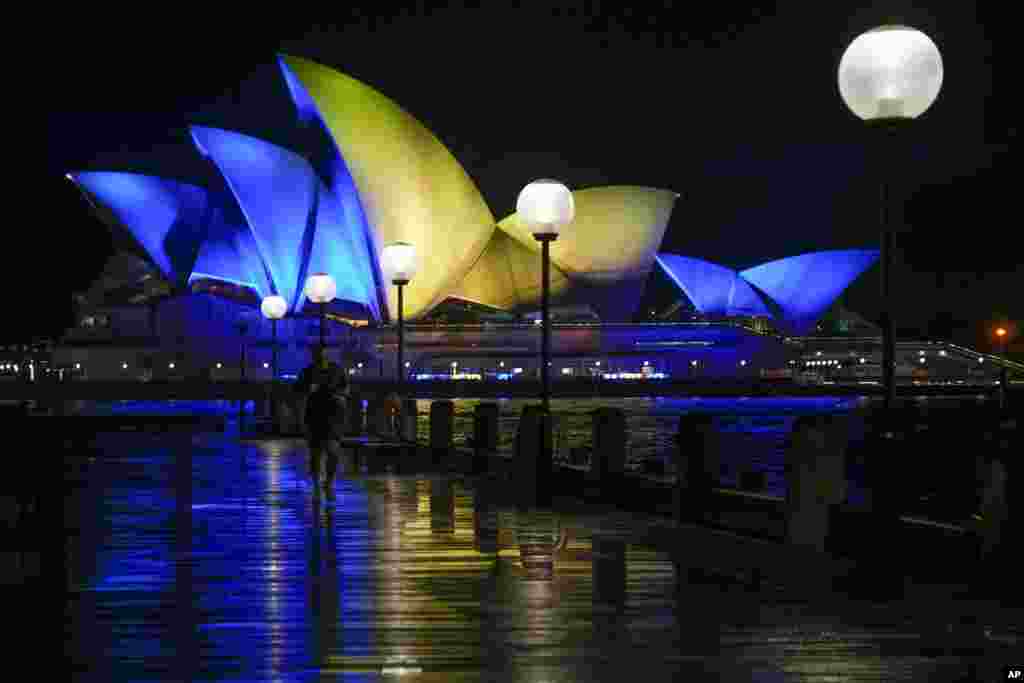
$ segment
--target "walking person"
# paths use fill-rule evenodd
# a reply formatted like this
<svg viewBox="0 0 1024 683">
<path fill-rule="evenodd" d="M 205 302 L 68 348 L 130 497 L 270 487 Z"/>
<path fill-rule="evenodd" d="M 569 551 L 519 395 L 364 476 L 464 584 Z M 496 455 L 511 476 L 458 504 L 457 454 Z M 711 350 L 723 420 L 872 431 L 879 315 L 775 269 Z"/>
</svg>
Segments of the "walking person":
<svg viewBox="0 0 1024 683">
<path fill-rule="evenodd" d="M 317 348 L 314 355 L 314 363 L 303 370 L 296 384 L 296 389 L 304 393 L 308 392 L 304 413 L 304 422 L 310 454 L 310 473 L 313 483 L 314 497 L 319 497 L 321 486 L 329 498 L 333 497 L 333 485 L 337 470 L 339 445 L 337 440 L 345 421 L 345 402 L 348 386 L 344 373 L 338 365 L 328 361 L 322 349 Z M 321 462 L 326 458 L 326 470 L 321 480 Z"/>
</svg>

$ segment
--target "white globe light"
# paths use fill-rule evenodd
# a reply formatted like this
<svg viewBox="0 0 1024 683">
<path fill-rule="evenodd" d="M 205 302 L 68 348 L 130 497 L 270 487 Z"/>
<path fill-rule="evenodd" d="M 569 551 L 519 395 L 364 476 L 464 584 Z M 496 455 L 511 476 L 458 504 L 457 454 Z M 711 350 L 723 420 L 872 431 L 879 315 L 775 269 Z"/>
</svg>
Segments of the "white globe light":
<svg viewBox="0 0 1024 683">
<path fill-rule="evenodd" d="M 938 48 L 928 36 L 921 32 L 905 26 L 881 26 L 860 35 L 848 46 L 840 61 L 838 75 L 840 93 L 845 103 L 855 115 L 864 120 L 916 118 L 926 111 L 937 97 L 943 80 L 943 66 Z"/>
<path fill-rule="evenodd" d="M 337 293 L 337 287 L 333 278 L 329 275 L 325 273 L 317 273 L 310 276 L 307 280 L 304 292 L 309 301 L 316 304 L 327 303 L 333 301 Z"/>
<path fill-rule="evenodd" d="M 407 283 L 413 279 L 417 270 L 415 247 L 411 244 L 403 242 L 397 242 L 388 245 L 383 249 L 381 259 L 382 270 L 387 281 L 393 283 L 400 282 Z"/>
<path fill-rule="evenodd" d="M 282 319 L 285 315 L 287 311 L 287 303 L 283 297 L 276 295 L 271 295 L 264 298 L 261 303 L 261 313 L 267 318 L 273 320 Z"/>
<path fill-rule="evenodd" d="M 572 222 L 575 211 L 573 196 L 566 186 L 554 180 L 538 180 L 528 184 L 520 193 L 517 200 L 516 210 L 521 219 L 526 223 L 535 235 L 558 235 L 560 228 Z"/>
</svg>

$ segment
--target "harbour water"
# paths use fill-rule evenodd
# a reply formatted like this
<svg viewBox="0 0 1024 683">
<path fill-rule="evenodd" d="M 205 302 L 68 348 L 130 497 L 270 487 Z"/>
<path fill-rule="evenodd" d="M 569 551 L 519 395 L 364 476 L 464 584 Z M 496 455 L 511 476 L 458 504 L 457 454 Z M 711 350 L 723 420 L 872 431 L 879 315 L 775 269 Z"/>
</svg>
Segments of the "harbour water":
<svg viewBox="0 0 1024 683">
<path fill-rule="evenodd" d="M 634 471 L 646 469 L 651 462 L 660 462 L 668 478 L 674 475 L 673 455 L 680 414 L 711 414 L 720 442 L 721 485 L 737 486 L 742 471 L 760 472 L 764 477 L 765 493 L 784 497 L 786 489 L 784 473 L 786 444 L 794 422 L 799 416 L 821 414 L 858 415 L 857 407 L 865 407 L 868 399 L 845 397 L 761 398 L 651 398 L 553 399 L 551 404 L 555 419 L 556 461 L 568 461 L 573 449 L 590 449 L 592 437 L 592 411 L 601 406 L 622 408 L 628 421 L 627 468 Z M 904 512 L 944 522 L 959 523 L 971 517 L 971 481 L 964 481 L 963 473 L 973 453 L 939 452 L 927 454 L 927 469 L 914 479 L 914 487 L 906 492 Z M 145 402 L 78 403 L 80 414 L 223 414 L 234 420 L 238 414 L 238 403 L 223 401 L 179 401 Z M 512 456 L 518 421 L 524 406 L 534 402 L 518 399 L 498 399 L 499 415 L 499 455 Z M 455 399 L 454 404 L 454 440 L 456 448 L 465 448 L 472 433 L 473 412 L 480 399 Z M 949 414 L 953 420 L 961 407 L 985 403 L 984 398 L 952 398 L 930 397 L 913 400 L 931 411 Z M 847 461 L 848 500 L 855 505 L 863 500 L 865 493 L 860 454 Z M 419 441 L 428 441 L 430 400 L 417 400 Z M 858 421 L 851 420 L 851 442 L 855 448 L 860 437 Z M 919 462 L 922 454 L 908 451 L 907 458 Z M 250 401 L 244 408 L 251 417 L 254 406 Z"/>
</svg>

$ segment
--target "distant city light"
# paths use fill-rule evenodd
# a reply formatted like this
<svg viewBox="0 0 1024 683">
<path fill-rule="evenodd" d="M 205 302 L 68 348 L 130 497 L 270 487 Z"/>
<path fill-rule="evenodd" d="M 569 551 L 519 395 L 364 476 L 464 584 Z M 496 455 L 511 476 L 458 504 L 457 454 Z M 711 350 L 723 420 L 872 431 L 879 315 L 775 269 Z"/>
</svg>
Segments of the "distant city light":
<svg viewBox="0 0 1024 683">
<path fill-rule="evenodd" d="M 404 364 L 406 368 L 410 367 L 411 363 L 408 361 L 407 360 Z"/>
<path fill-rule="evenodd" d="M 922 357 L 920 359 L 919 357 L 919 362 L 923 364 L 926 362 L 926 358 Z"/>
<path fill-rule="evenodd" d="M 363 363 L 362 362 L 358 362 L 360 363 L 357 363 L 357 367 L 361 369 L 363 367 Z"/>
<path fill-rule="evenodd" d="M 126 369 L 128 368 L 128 364 L 125 362 L 123 362 L 122 365 L 122 369 Z"/>
<path fill-rule="evenodd" d="M 984 362 L 984 358 L 980 357 L 979 356 L 978 361 L 979 363 L 983 363 Z"/>
<path fill-rule="evenodd" d="M 520 374 L 524 371 L 523 370 L 522 368 L 513 368 L 513 374 Z"/>
<path fill-rule="evenodd" d="M 822 351 L 817 351 L 816 354 L 816 356 L 822 356 Z"/>
<path fill-rule="evenodd" d="M 925 351 L 923 350 L 921 350 L 918 352 L 919 356 L 923 356 L 925 355 Z"/>
<path fill-rule="evenodd" d="M 696 360 L 692 360 L 691 362 L 691 366 L 696 367 L 698 363 L 698 361 Z"/>
<path fill-rule="evenodd" d="M 269 363 L 265 362 L 263 364 L 264 369 L 269 368 Z"/>
<path fill-rule="evenodd" d="M 861 364 L 865 364 L 866 363 L 866 359 L 862 357 L 862 358 L 859 359 L 859 361 Z"/>
<path fill-rule="evenodd" d="M 642 364 L 643 366 L 647 366 L 649 365 L 648 361 L 643 361 Z"/>
<path fill-rule="evenodd" d="M 81 369 L 81 363 L 75 363 L 75 369 Z"/>
<path fill-rule="evenodd" d="M 595 366 L 600 366 L 601 364 L 601 362 L 599 361 L 595 361 Z"/>
<path fill-rule="evenodd" d="M 500 361 L 498 366 L 503 368 L 505 365 L 503 361 Z"/>
<path fill-rule="evenodd" d="M 453 361 L 452 363 L 451 361 L 451 367 L 453 368 L 457 367 L 458 363 Z"/>
<path fill-rule="evenodd" d="M 741 366 L 746 366 L 747 362 L 745 359 L 743 360 L 741 360 L 740 363 Z"/>
<path fill-rule="evenodd" d="M 222 363 L 218 362 L 216 365 L 217 370 L 222 368 Z"/>
<path fill-rule="evenodd" d="M 561 373 L 564 375 L 568 375 L 572 374 L 572 369 L 567 367 L 566 368 L 562 368 Z"/>
<path fill-rule="evenodd" d="M 174 369 L 175 367 L 175 363 L 171 362 L 173 363 L 169 363 L 168 367 L 171 369 Z"/>
</svg>

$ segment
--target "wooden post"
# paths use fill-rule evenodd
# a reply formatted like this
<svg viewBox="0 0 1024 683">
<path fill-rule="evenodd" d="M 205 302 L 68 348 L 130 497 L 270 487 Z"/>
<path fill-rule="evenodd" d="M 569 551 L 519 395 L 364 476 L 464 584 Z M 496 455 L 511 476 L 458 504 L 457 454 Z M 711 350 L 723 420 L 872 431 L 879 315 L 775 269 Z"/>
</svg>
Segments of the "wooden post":
<svg viewBox="0 0 1024 683">
<path fill-rule="evenodd" d="M 386 435 L 391 433 L 391 423 L 387 403 L 383 397 L 377 396 L 369 400 L 369 405 L 367 427 L 367 432 L 377 435 Z"/>
<path fill-rule="evenodd" d="M 551 438 L 550 420 L 541 405 L 526 405 L 523 409 L 517 434 L 514 461 L 515 484 L 518 505 L 526 508 L 549 505 L 551 500 L 551 461 L 544 456 L 551 453 L 551 447 L 544 449 L 544 439 L 550 446 Z"/>
<path fill-rule="evenodd" d="M 846 488 L 844 458 L 845 450 L 839 439 L 839 431 L 846 426 L 831 420 L 829 416 L 800 417 L 794 425 L 794 432 L 789 453 L 786 538 L 789 544 L 811 547 L 819 551 L 825 551 L 835 507 L 845 499 Z"/>
<path fill-rule="evenodd" d="M 399 418 L 399 436 L 403 441 L 414 442 L 417 440 L 417 403 L 415 399 L 404 399 L 401 403 L 401 410 Z"/>
<path fill-rule="evenodd" d="M 434 464 L 439 463 L 445 456 L 449 454 L 453 446 L 454 416 L 454 403 L 449 400 L 436 400 L 431 403 L 430 414 L 430 446 Z"/>
<path fill-rule="evenodd" d="M 478 475 L 488 471 L 488 457 L 497 452 L 498 442 L 499 409 L 496 403 L 481 403 L 476 406 L 474 416 L 473 451 L 473 462 L 472 473 Z"/>
<path fill-rule="evenodd" d="M 673 506 L 675 519 L 678 523 L 701 521 L 712 511 L 714 500 L 714 489 L 718 486 L 719 470 L 719 455 L 714 432 L 713 416 L 695 414 L 679 416 L 676 457 L 677 467 L 677 478 L 673 493 Z"/>
<path fill-rule="evenodd" d="M 628 441 L 625 414 L 622 409 L 617 408 L 601 407 L 592 412 L 592 439 L 593 447 L 590 467 L 587 478 L 587 491 L 590 495 L 605 499 L 612 498 L 619 492 L 623 475 Z"/>
<path fill-rule="evenodd" d="M 363 404 L 363 397 L 357 392 L 353 390 L 347 400 L 347 409 L 345 413 L 345 417 L 346 421 L 345 430 L 349 435 L 358 435 L 363 433 L 365 429 L 365 410 Z"/>
</svg>

